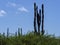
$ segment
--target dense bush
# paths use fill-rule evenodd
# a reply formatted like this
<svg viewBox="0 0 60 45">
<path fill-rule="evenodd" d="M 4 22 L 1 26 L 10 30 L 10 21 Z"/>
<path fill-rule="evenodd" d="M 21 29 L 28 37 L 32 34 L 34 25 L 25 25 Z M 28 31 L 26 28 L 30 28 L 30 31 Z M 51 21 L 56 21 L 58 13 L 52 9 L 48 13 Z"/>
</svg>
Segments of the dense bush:
<svg viewBox="0 0 60 45">
<path fill-rule="evenodd" d="M 0 35 L 0 45 L 60 45 L 60 39 L 50 35 L 37 35 L 35 34 L 34 36 L 34 33 L 29 33 L 25 35 L 15 36 L 9 36 L 7 39 L 7 36 Z"/>
</svg>

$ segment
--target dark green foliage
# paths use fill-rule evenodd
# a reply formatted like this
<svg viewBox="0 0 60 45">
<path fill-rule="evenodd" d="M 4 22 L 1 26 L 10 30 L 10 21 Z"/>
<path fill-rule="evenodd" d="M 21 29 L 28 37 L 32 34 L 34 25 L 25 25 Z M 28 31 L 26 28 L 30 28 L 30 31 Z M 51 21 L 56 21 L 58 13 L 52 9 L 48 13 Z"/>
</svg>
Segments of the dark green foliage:
<svg viewBox="0 0 60 45">
<path fill-rule="evenodd" d="M 20 38 L 18 35 L 16 39 L 16 36 L 9 36 L 7 39 L 6 35 L 4 39 L 4 36 L 0 34 L 0 45 L 60 45 L 60 38 L 57 38 L 51 35 L 36 35 L 32 32 L 29 33 L 25 35 L 23 35 L 21 36 L 20 34 Z"/>
</svg>

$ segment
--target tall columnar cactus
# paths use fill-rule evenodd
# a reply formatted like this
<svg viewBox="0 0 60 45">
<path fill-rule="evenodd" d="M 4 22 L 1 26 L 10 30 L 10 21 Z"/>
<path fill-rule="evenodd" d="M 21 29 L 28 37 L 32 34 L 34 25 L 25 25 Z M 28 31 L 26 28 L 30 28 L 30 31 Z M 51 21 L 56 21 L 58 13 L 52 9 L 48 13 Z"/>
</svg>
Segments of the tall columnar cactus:
<svg viewBox="0 0 60 45">
<path fill-rule="evenodd" d="M 42 3 L 42 36 L 44 33 L 44 5 Z"/>
<path fill-rule="evenodd" d="M 17 37 L 17 32 L 15 32 L 15 36 Z"/>
<path fill-rule="evenodd" d="M 40 16 L 38 12 L 38 5 L 37 7 L 37 22 L 38 30 L 38 34 L 40 34 Z"/>
<path fill-rule="evenodd" d="M 20 36 L 20 28 L 18 28 L 18 36 Z"/>
<path fill-rule="evenodd" d="M 41 9 L 39 9 L 39 20 L 38 31 L 39 35 L 40 34 L 40 30 L 41 22 Z"/>
<path fill-rule="evenodd" d="M 22 27 L 21 29 L 21 36 L 22 34 Z"/>
<path fill-rule="evenodd" d="M 9 28 L 7 28 L 7 39 L 9 36 Z"/>
<path fill-rule="evenodd" d="M 5 33 L 3 33 L 3 38 L 5 38 Z"/>
<path fill-rule="evenodd" d="M 36 24 L 36 3 L 34 3 L 34 32 L 37 33 Z"/>
</svg>

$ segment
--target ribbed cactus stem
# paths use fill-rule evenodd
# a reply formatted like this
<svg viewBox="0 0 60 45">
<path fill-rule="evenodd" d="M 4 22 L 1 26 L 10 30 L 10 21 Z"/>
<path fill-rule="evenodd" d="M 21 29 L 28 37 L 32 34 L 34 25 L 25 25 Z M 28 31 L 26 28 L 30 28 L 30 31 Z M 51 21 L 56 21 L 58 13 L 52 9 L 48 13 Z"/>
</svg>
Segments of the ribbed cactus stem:
<svg viewBox="0 0 60 45">
<path fill-rule="evenodd" d="M 7 28 L 7 39 L 9 36 L 9 28 Z"/>
<path fill-rule="evenodd" d="M 15 32 L 15 36 L 17 37 L 17 32 Z"/>
<path fill-rule="evenodd" d="M 37 33 L 36 24 L 36 3 L 34 3 L 34 32 Z"/>
<path fill-rule="evenodd" d="M 21 29 L 21 36 L 22 34 L 22 27 Z"/>
<path fill-rule="evenodd" d="M 18 28 L 18 36 L 20 36 L 20 28 Z"/>
<path fill-rule="evenodd" d="M 3 37 L 5 38 L 5 33 L 3 33 Z"/>
<path fill-rule="evenodd" d="M 44 35 L 44 5 L 42 3 L 42 35 Z"/>
<path fill-rule="evenodd" d="M 38 32 L 40 35 L 40 31 L 41 21 L 41 9 L 39 9 L 39 17 L 40 21 L 39 19 L 40 26 L 39 24 Z"/>
</svg>

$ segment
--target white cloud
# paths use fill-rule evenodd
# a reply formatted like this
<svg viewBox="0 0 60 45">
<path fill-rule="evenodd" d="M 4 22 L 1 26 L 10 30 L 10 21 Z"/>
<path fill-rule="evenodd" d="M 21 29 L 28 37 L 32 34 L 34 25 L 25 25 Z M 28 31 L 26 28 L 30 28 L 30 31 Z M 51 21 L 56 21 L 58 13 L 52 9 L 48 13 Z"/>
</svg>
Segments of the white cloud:
<svg viewBox="0 0 60 45">
<path fill-rule="evenodd" d="M 7 6 L 11 6 L 16 7 L 16 3 L 14 3 L 8 2 Z"/>
<path fill-rule="evenodd" d="M 25 7 L 22 7 L 18 8 L 18 11 L 25 12 L 29 12 Z"/>
<path fill-rule="evenodd" d="M 19 4 L 14 3 L 10 2 L 8 2 L 7 5 L 9 7 L 15 7 L 17 11 L 16 12 L 16 13 L 25 12 L 29 12 L 28 9 L 27 9 L 23 6 L 22 6 Z"/>
<path fill-rule="evenodd" d="M 0 16 L 4 16 L 6 13 L 4 10 L 0 10 Z"/>
</svg>

